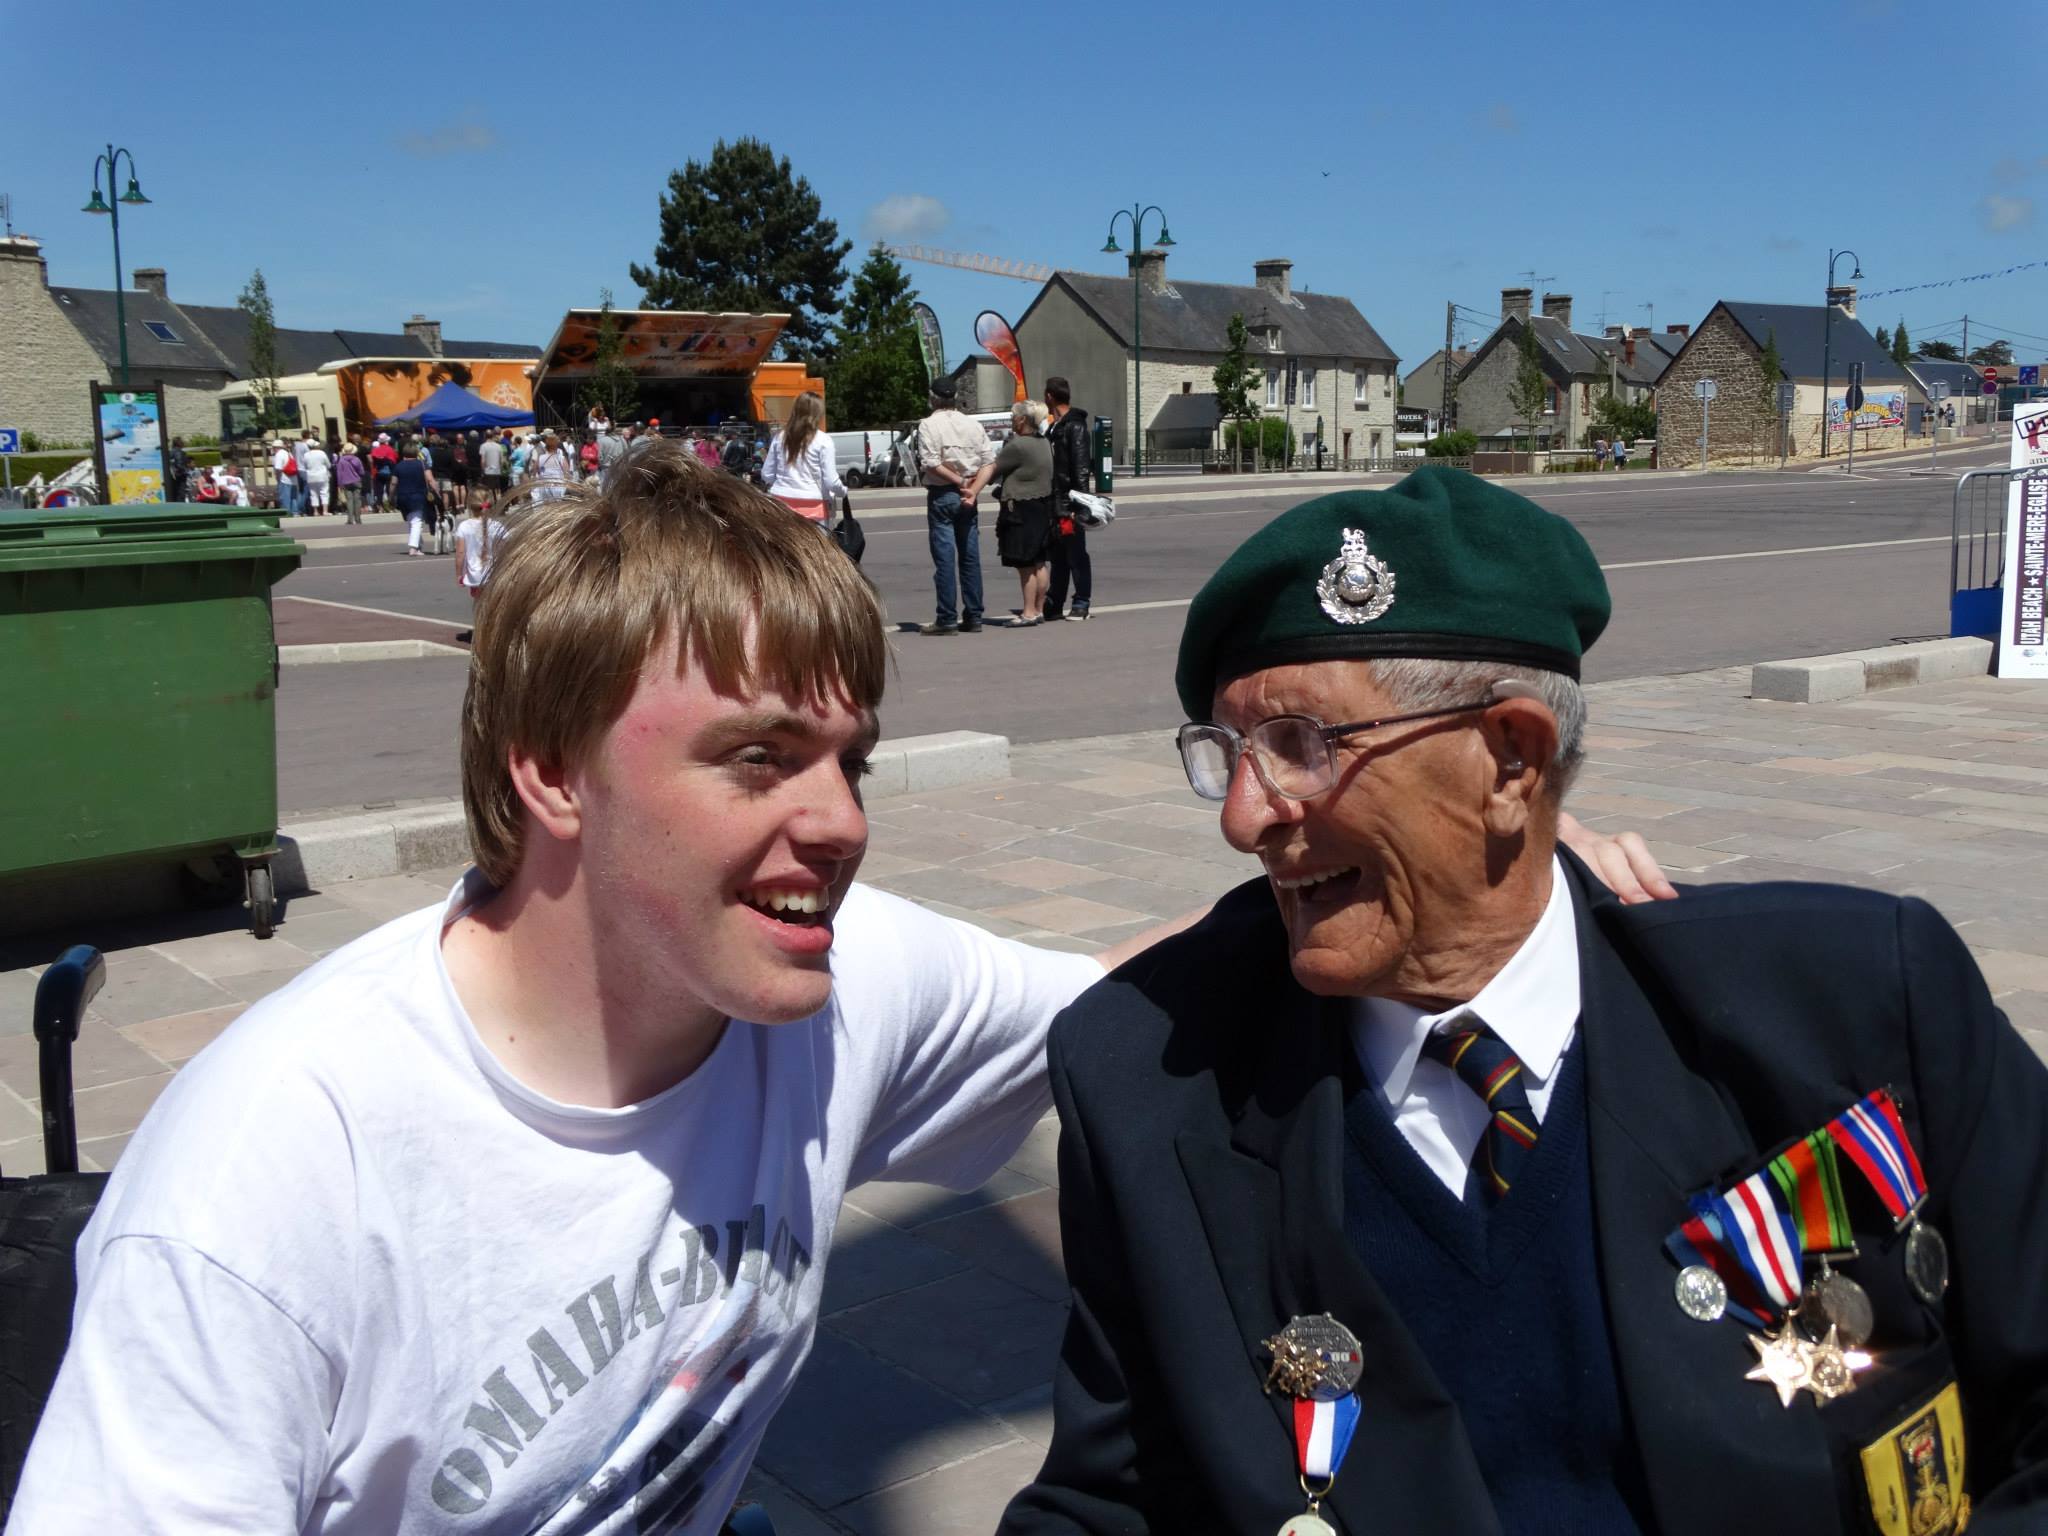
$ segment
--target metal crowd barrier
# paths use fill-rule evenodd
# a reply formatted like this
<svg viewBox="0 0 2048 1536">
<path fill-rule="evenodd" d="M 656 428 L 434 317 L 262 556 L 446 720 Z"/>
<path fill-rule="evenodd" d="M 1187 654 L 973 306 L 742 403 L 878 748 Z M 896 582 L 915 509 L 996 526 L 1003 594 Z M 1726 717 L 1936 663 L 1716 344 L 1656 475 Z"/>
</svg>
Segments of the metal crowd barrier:
<svg viewBox="0 0 2048 1536">
<path fill-rule="evenodd" d="M 2016 478 L 2036 472 L 2005 467 L 1972 469 L 1961 475 L 1954 486 L 1952 509 L 1950 628 L 1951 636 L 1985 636 L 1995 634 L 1999 625 L 2005 539 L 2005 520 L 2010 488 Z"/>
</svg>

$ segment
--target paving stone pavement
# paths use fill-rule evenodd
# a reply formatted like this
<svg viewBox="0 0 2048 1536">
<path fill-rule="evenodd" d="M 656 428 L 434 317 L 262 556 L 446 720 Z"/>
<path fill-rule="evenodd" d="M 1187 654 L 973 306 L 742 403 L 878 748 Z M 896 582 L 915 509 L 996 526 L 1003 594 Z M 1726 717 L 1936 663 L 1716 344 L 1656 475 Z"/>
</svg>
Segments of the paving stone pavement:
<svg viewBox="0 0 2048 1536">
<path fill-rule="evenodd" d="M 1839 880 L 1927 898 L 1960 927 L 2010 1018 L 2048 1055 L 2048 688 L 1980 679 L 1930 684 L 1822 706 L 1750 701 L 1745 669 L 1594 685 L 1587 765 L 1569 803 L 1593 827 L 1638 830 L 1681 880 Z M 752 1485 L 785 1536 L 982 1533 L 1037 1465 L 1050 1428 L 1050 1370 L 1065 1306 L 1058 1261 L 1056 1127 L 1048 1118 L 993 1181 L 966 1197 L 924 1186 L 872 1185 L 851 1195 L 830 1263 L 818 1345 L 794 1396 L 769 1433 Z M 1254 871 L 1219 839 L 1214 812 L 1185 789 L 1169 739 L 1149 734 L 1015 748 L 1009 781 L 875 802 L 865 879 L 991 930 L 1056 947 L 1089 952 L 1222 892 Z M 109 982 L 86 1021 L 76 1056 L 82 1153 L 93 1166 L 112 1167 L 136 1123 L 177 1069 L 247 1006 L 320 957 L 387 919 L 443 897 L 456 869 L 353 883 L 292 900 L 272 941 L 254 942 L 227 913 L 201 913 L 0 944 L 0 1165 L 15 1173 L 39 1168 L 34 1042 L 27 1033 L 35 971 L 65 942 L 85 939 L 107 950 Z"/>
</svg>

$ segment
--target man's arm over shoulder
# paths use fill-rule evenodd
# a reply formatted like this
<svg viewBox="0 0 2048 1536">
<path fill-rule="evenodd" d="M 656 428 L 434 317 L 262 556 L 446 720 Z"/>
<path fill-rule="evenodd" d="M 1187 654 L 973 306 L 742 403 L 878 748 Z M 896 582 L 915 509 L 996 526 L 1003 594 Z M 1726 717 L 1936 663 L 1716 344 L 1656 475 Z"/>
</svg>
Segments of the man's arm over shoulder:
<svg viewBox="0 0 2048 1536">
<path fill-rule="evenodd" d="M 1947 1323 L 1972 1436 L 1970 1461 L 1979 1517 L 1973 1531 L 2037 1530 L 2048 1513 L 2048 1179 L 2048 1069 L 1993 1002 L 1982 974 L 1957 932 L 1926 902 L 1907 898 L 1897 910 L 1899 957 L 1909 1016 L 1913 1104 L 1930 1191 L 1929 1217 L 1951 1244 L 1953 1283 L 1946 1302 Z"/>
</svg>

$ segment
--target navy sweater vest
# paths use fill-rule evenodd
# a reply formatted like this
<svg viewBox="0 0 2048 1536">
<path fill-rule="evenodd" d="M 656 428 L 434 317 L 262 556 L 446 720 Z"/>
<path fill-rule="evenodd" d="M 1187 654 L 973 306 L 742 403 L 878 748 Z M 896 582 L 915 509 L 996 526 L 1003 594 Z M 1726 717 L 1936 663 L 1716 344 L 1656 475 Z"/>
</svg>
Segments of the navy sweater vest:
<svg viewBox="0 0 2048 1536">
<path fill-rule="evenodd" d="M 1346 1117 L 1345 1224 L 1350 1245 L 1387 1295 L 1461 1413 L 1473 1449 L 1507 1536 L 1640 1536 L 1648 1505 L 1620 1391 L 1596 1254 L 1581 1047 L 1576 1042 L 1566 1056 L 1533 1153 L 1518 1182 L 1492 1211 L 1454 1197 L 1401 1136 L 1379 1091 L 1361 1084 L 1350 1096 Z"/>
</svg>

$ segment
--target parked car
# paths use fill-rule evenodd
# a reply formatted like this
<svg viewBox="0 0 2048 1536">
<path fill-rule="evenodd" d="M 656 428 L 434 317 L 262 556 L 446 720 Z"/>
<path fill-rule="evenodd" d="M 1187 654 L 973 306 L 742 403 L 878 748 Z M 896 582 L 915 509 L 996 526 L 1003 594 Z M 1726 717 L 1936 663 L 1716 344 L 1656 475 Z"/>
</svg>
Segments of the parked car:
<svg viewBox="0 0 2048 1536">
<path fill-rule="evenodd" d="M 908 455 L 898 432 L 886 429 L 870 429 L 858 431 L 837 431 L 829 434 L 834 446 L 839 474 L 849 487 L 876 487 L 907 484 L 909 479 Z"/>
</svg>

